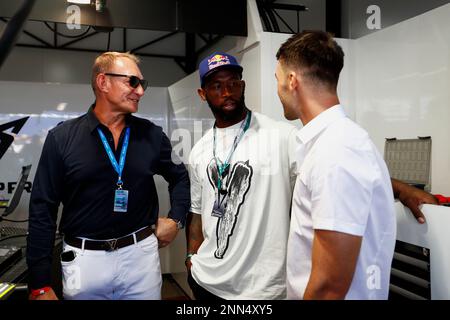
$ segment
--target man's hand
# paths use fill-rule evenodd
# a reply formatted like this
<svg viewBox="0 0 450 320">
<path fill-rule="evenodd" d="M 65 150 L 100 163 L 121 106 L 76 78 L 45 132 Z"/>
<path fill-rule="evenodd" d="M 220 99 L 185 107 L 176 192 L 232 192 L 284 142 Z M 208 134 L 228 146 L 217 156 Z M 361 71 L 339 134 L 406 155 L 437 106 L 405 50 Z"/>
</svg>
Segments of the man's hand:
<svg viewBox="0 0 450 320">
<path fill-rule="evenodd" d="M 159 248 L 162 248 L 166 246 L 174 240 L 176 236 L 178 231 L 177 227 L 177 223 L 173 220 L 169 218 L 159 218 L 157 223 L 156 226 L 156 230 L 155 234 L 158 240 Z"/>
<path fill-rule="evenodd" d="M 187 217 L 186 231 L 187 251 L 188 255 L 195 254 L 198 250 L 204 240 L 202 229 L 202 224 L 201 215 L 190 212 Z M 188 272 L 190 272 L 192 265 L 190 257 L 185 260 L 185 265 Z"/>
<path fill-rule="evenodd" d="M 191 259 L 190 258 L 185 260 L 185 265 L 187 269 L 188 272 L 190 272 L 192 265 Z"/>
<path fill-rule="evenodd" d="M 421 224 L 425 223 L 425 218 L 423 214 L 420 209 L 421 204 L 439 204 L 436 198 L 432 194 L 411 186 L 400 181 L 395 179 L 391 179 L 394 192 L 394 196 L 400 200 L 403 205 L 409 208 L 417 220 Z"/>
<path fill-rule="evenodd" d="M 29 294 L 29 300 L 59 300 L 54 291 L 52 290 L 54 289 L 50 289 L 50 290 L 41 295 L 37 296 L 32 296 L 34 295 Z"/>
</svg>

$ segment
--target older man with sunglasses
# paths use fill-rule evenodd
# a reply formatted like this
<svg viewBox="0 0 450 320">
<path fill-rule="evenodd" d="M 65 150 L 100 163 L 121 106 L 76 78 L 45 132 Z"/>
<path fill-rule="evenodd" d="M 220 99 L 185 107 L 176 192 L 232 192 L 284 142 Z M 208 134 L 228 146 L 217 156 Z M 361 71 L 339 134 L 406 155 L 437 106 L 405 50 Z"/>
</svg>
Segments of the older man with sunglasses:
<svg viewBox="0 0 450 320">
<path fill-rule="evenodd" d="M 136 56 L 127 53 L 107 52 L 97 58 L 93 66 L 92 85 L 97 100 L 87 113 L 75 119 L 67 121 L 49 131 L 36 174 L 30 201 L 29 228 L 27 258 L 30 274 L 29 281 L 30 299 L 57 299 L 51 285 L 51 271 L 58 207 L 62 202 L 63 208 L 59 229 L 64 234 L 63 251 L 61 255 L 63 294 L 65 299 L 161 299 L 161 275 L 158 248 L 168 245 L 175 237 L 179 229 L 184 225 L 190 202 L 188 174 L 183 164 L 175 164 L 171 158 L 171 144 L 161 128 L 149 121 L 130 115 L 137 112 L 139 101 L 148 85 L 141 73 Z M 159 218 L 158 198 L 153 177 L 154 173 L 161 175 L 168 181 L 171 203 L 171 209 L 167 218 Z"/>
</svg>

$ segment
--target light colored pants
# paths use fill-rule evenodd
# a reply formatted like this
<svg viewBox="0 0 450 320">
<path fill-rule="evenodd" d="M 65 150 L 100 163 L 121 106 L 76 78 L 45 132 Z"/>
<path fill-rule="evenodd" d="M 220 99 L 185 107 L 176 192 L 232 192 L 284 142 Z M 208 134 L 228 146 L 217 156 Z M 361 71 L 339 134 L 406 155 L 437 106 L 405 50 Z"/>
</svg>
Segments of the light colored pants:
<svg viewBox="0 0 450 320">
<path fill-rule="evenodd" d="M 157 237 L 153 234 L 141 241 L 114 251 L 92 250 L 82 249 L 63 243 L 63 252 L 73 250 L 76 256 L 74 260 L 67 262 L 61 261 L 62 269 L 63 294 L 65 299 L 74 300 L 125 300 L 129 299 L 150 300 L 161 300 L 161 289 L 162 281 Z"/>
</svg>

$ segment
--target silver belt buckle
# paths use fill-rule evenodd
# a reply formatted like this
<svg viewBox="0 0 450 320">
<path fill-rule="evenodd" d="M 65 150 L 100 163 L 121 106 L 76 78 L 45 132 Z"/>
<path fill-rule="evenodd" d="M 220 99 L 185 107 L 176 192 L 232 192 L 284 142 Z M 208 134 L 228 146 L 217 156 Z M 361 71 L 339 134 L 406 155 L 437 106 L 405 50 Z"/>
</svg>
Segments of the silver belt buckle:
<svg viewBox="0 0 450 320">
<path fill-rule="evenodd" d="M 115 239 L 111 240 L 107 241 L 107 242 L 109 246 L 109 248 L 105 251 L 113 251 L 117 250 L 117 246 L 116 248 L 117 243 L 117 239 Z"/>
</svg>

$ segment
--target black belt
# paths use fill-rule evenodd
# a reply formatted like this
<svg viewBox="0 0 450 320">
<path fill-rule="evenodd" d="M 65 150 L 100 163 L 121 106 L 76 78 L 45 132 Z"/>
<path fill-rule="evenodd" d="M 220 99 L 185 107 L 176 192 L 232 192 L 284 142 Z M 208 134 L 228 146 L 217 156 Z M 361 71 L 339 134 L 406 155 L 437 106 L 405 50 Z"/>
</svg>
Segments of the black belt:
<svg viewBox="0 0 450 320">
<path fill-rule="evenodd" d="M 134 238 L 132 233 L 131 235 L 109 240 L 84 240 L 84 249 L 91 250 L 100 250 L 111 251 L 128 246 L 135 243 Z M 153 229 L 149 226 L 135 233 L 136 238 L 136 242 L 143 240 L 153 234 Z M 82 249 L 83 239 L 77 238 L 64 237 L 64 242 L 71 246 L 73 246 Z"/>
</svg>

